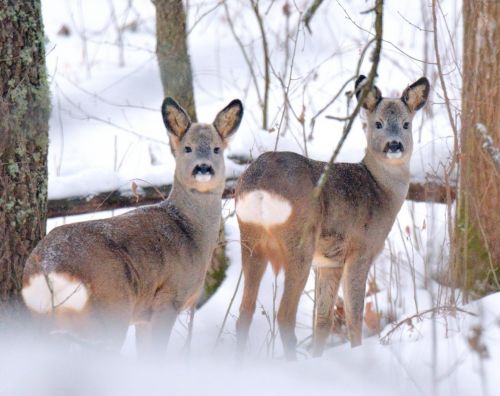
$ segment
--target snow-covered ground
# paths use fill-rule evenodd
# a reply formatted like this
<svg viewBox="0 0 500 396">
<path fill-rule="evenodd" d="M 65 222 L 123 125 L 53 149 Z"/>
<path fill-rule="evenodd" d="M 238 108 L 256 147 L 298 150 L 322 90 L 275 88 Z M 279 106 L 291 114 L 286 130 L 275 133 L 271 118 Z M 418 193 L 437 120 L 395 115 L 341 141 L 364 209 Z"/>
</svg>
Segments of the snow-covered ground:
<svg viewBox="0 0 500 396">
<path fill-rule="evenodd" d="M 444 206 L 407 203 L 397 220 L 403 232 L 396 228 L 390 235 L 387 248 L 377 261 L 372 272 L 380 291 L 368 297 L 366 302 L 375 304 L 382 317 L 380 334 L 365 325 L 365 338 L 361 347 L 353 349 L 339 336 L 332 336 L 329 347 L 322 358 L 312 358 L 308 348 L 311 334 L 312 302 L 307 295 L 313 288 L 312 275 L 299 306 L 297 331 L 300 345 L 297 362 L 288 362 L 283 359 L 281 343 L 278 336 L 273 352 L 272 324 L 268 320 L 273 311 L 274 276 L 270 270 L 265 274 L 251 331 L 248 358 L 241 364 L 235 358 L 235 325 L 242 288 L 237 291 L 234 306 L 228 307 L 235 292 L 240 271 L 239 231 L 234 217 L 229 217 L 226 223 L 228 238 L 228 252 L 231 262 L 226 279 L 218 291 L 195 315 L 193 339 L 190 351 L 186 353 L 187 313 L 180 316 L 173 330 L 166 363 L 162 365 L 144 364 L 135 360 L 133 327 L 129 332 L 121 357 L 75 353 L 69 356 L 36 343 L 20 345 L 12 340 L 4 340 L 0 357 L 0 395 L 104 394 L 109 395 L 164 394 L 181 395 L 297 395 L 321 393 L 348 395 L 496 395 L 499 388 L 498 370 L 500 363 L 500 293 L 459 308 L 456 314 L 450 311 L 452 307 L 443 299 L 429 293 L 447 292 L 428 279 L 425 286 L 425 247 L 438 236 L 422 225 L 433 217 L 444 218 Z M 218 343 L 217 340 L 225 314 L 229 308 L 229 316 Z M 408 236 L 405 228 L 421 225 L 413 230 L 417 239 Z M 232 210 L 232 201 L 225 205 L 225 215 Z M 282 280 L 278 277 L 278 297 L 282 290 Z M 395 323 L 387 324 L 387 316 L 394 317 Z M 427 309 L 443 307 L 426 314 Z M 406 257 L 405 244 L 411 259 Z"/>
<path fill-rule="evenodd" d="M 69 361 L 45 346 L 24 345 L 6 340 L 0 344 L 0 395 L 117 394 L 297 395 L 317 392 L 356 395 L 459 395 L 496 394 L 500 388 L 500 294 L 493 295 L 453 311 L 451 291 L 436 282 L 445 269 L 448 257 L 447 209 L 444 205 L 406 202 L 381 254 L 371 272 L 371 291 L 367 299 L 374 312 L 367 321 L 363 346 L 352 350 L 340 335 L 332 337 L 324 357 L 313 360 L 308 349 L 311 334 L 313 275 L 309 281 L 299 307 L 297 331 L 300 345 L 298 362 L 284 362 L 279 337 L 273 342 L 273 292 L 276 285 L 278 300 L 283 286 L 281 275 L 276 283 L 270 269 L 264 278 L 251 332 L 248 358 L 242 365 L 234 362 L 235 325 L 241 293 L 238 289 L 233 306 L 229 307 L 241 271 L 239 233 L 232 211 L 233 201 L 224 204 L 230 265 L 225 282 L 213 297 L 196 313 L 191 351 L 185 352 L 187 314 L 179 317 L 170 342 L 168 362 L 163 366 L 144 365 L 135 360 L 132 327 L 123 349 L 123 357 L 83 356 L 76 353 Z M 155 54 L 154 7 L 149 0 L 126 0 L 42 0 L 47 43 L 47 62 L 52 93 L 49 160 L 49 197 L 53 199 L 130 187 L 131 182 L 159 184 L 171 182 L 174 167 L 159 110 L 163 96 Z M 363 0 L 325 2 L 311 23 L 312 35 L 302 27 L 295 37 L 298 18 L 311 1 L 290 1 L 290 40 L 286 43 L 285 1 L 261 1 L 273 68 L 269 112 L 269 132 L 261 129 L 261 111 L 250 73 L 239 48 L 231 34 L 224 6 L 219 0 L 190 0 L 188 29 L 198 118 L 209 123 L 218 111 L 235 96 L 245 103 L 245 118 L 227 153 L 256 157 L 260 152 L 276 148 L 305 153 L 303 134 L 311 134 L 310 120 L 355 73 L 360 52 L 371 37 L 373 15 L 360 13 L 372 4 Z M 430 23 L 430 2 L 387 0 L 385 9 L 383 54 L 377 84 L 386 96 L 399 96 L 404 87 L 425 74 L 433 84 L 430 102 L 414 123 L 416 145 L 412 166 L 413 180 L 440 177 L 451 152 L 452 137 L 436 75 Z M 456 1 L 440 1 L 440 46 L 452 105 L 459 107 L 461 35 L 461 11 Z M 262 92 L 262 49 L 257 25 L 247 0 L 225 1 L 236 30 L 249 55 Z M 323 116 L 346 114 L 346 97 L 343 93 L 337 101 L 317 119 L 312 140 L 307 140 L 307 153 L 314 159 L 328 160 L 339 138 L 343 124 Z M 339 161 L 361 160 L 366 143 L 359 118 L 340 155 Z M 295 113 L 300 115 L 304 106 L 305 132 L 291 111 L 289 126 L 278 133 L 283 107 L 283 93 L 277 74 L 287 83 L 293 64 L 288 96 Z M 123 66 L 119 65 L 118 31 L 110 16 L 114 12 L 118 25 L 128 27 L 123 30 Z M 67 222 L 112 215 L 100 213 L 72 218 L 49 220 L 49 228 Z M 239 175 L 244 168 L 228 161 L 227 175 Z M 370 66 L 368 55 L 360 68 L 366 74 Z M 69 28 L 70 36 L 58 34 L 64 24 Z M 373 318 L 380 318 L 380 330 L 373 326 Z M 225 328 L 221 329 L 225 313 L 230 309 Z"/>
</svg>

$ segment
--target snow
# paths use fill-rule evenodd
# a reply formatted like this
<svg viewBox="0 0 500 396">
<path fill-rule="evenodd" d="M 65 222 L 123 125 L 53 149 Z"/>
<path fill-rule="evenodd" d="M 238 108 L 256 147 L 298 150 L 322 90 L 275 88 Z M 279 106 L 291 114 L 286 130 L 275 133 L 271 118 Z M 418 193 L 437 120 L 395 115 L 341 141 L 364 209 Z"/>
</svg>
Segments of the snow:
<svg viewBox="0 0 500 396">
<path fill-rule="evenodd" d="M 50 78 L 53 105 L 50 123 L 49 174 L 49 197 L 53 199 L 119 189 L 128 189 L 133 179 L 140 184 L 162 184 L 172 182 L 173 164 L 159 110 L 163 97 L 155 53 L 154 8 L 151 2 L 132 3 L 133 9 L 127 9 L 128 1 L 70 0 L 45 0 L 43 6 L 47 43 L 47 65 Z M 208 122 L 234 97 L 241 97 L 245 106 L 245 116 L 239 132 L 234 138 L 227 154 L 256 157 L 263 151 L 278 149 L 305 153 L 302 126 L 291 113 L 285 135 L 277 137 L 282 113 L 283 91 L 275 73 L 288 81 L 291 59 L 286 62 L 286 53 L 293 53 L 294 41 L 284 44 L 285 24 L 281 6 L 270 3 L 265 7 L 271 60 L 273 68 L 269 110 L 269 132 L 261 131 L 261 111 L 246 63 L 229 29 L 223 6 L 216 7 L 218 1 L 191 1 L 188 24 L 190 52 L 193 68 L 198 119 Z M 288 96 L 296 115 L 304 108 L 306 136 L 311 132 L 309 121 L 355 73 L 360 53 L 370 36 L 372 16 L 358 13 L 368 5 L 359 0 L 353 4 L 335 2 L 323 5 L 314 19 L 312 36 L 301 29 L 298 35 Z M 425 34 L 404 19 L 421 25 L 421 12 L 419 3 L 390 1 L 386 5 L 384 54 L 379 69 L 378 85 L 386 96 L 398 96 L 407 85 L 420 77 L 431 66 L 415 59 L 425 59 L 422 51 Z M 412 161 L 412 178 L 421 181 L 429 174 L 439 178 L 452 146 L 451 133 L 442 102 L 439 85 L 432 74 L 427 71 L 434 89 L 426 111 L 418 113 L 414 124 L 418 137 Z M 227 5 L 237 33 L 251 57 L 257 80 L 262 81 L 262 53 L 257 25 L 247 2 L 236 0 Z M 308 151 L 314 159 L 327 160 L 341 135 L 342 123 L 326 119 L 325 114 L 345 115 L 346 109 L 345 94 L 341 94 L 339 100 L 317 119 L 312 140 L 308 142 Z M 339 161 L 358 161 L 363 157 L 365 141 L 359 118 L 339 157 Z M 116 28 L 110 21 L 111 3 L 121 25 L 138 24 L 135 30 L 123 30 L 124 66 L 120 67 Z M 308 4 L 305 0 L 291 7 L 290 29 L 295 29 L 300 12 Z M 458 85 L 450 82 L 450 98 L 459 98 Z M 242 167 L 228 166 L 228 176 L 242 173 Z M 70 28 L 70 37 L 57 34 L 63 24 Z M 361 66 L 361 71 L 366 73 L 370 65 L 368 55 Z M 442 8 L 455 14 L 454 5 L 445 2 Z M 456 77 L 456 71 L 447 71 L 447 78 Z"/>
<path fill-rule="evenodd" d="M 292 396 L 320 392 L 355 395 L 495 395 L 500 387 L 500 309 L 500 293 L 460 307 L 460 296 L 454 296 L 460 310 L 453 314 L 452 291 L 437 282 L 446 267 L 450 242 L 447 235 L 448 209 L 443 205 L 406 202 L 369 277 L 379 289 L 366 298 L 380 315 L 381 331 L 365 326 L 363 345 L 352 350 L 341 334 L 332 336 L 323 357 L 313 359 L 308 348 L 311 336 L 313 275 L 309 280 L 300 303 L 297 321 L 298 362 L 284 362 L 280 338 L 273 336 L 273 295 L 275 288 L 279 300 L 283 286 L 282 273 L 275 280 L 270 267 L 265 274 L 250 335 L 248 356 L 242 364 L 235 361 L 235 323 L 242 291 L 240 286 L 232 307 L 228 307 L 237 285 L 241 267 L 239 237 L 232 200 L 224 203 L 230 267 L 219 291 L 195 314 L 194 333 L 189 354 L 185 349 L 188 314 L 181 314 L 173 330 L 165 365 L 151 365 L 135 360 L 134 329 L 130 328 L 121 356 L 106 356 L 75 352 L 69 357 L 53 347 L 16 338 L 0 340 L 0 395 L 109 394 L 242 395 L 267 394 Z M 171 182 L 174 166 L 159 109 L 163 96 L 155 54 L 154 7 L 150 1 L 133 1 L 131 10 L 126 0 L 44 0 L 43 11 L 47 40 L 47 60 L 52 96 L 49 159 L 49 197 L 53 199 L 130 188 L 130 183 L 159 185 Z M 262 130 L 259 102 L 245 62 L 228 26 L 224 8 L 217 0 L 191 0 L 188 27 L 198 118 L 209 123 L 232 98 L 241 97 L 246 108 L 243 121 L 226 154 L 256 157 L 263 151 L 275 149 L 305 153 L 302 126 L 291 113 L 289 125 L 278 132 L 282 112 L 283 92 L 275 74 L 289 78 L 290 59 L 286 63 L 285 24 L 281 2 L 262 1 L 274 70 L 271 88 L 268 130 Z M 411 167 L 413 181 L 440 178 L 453 146 L 452 132 L 443 104 L 441 88 L 436 77 L 432 45 L 426 55 L 424 41 L 431 38 L 421 20 L 431 18 L 427 2 L 402 2 L 388 0 L 385 7 L 384 28 L 385 39 L 377 84 L 385 95 L 398 96 L 408 84 L 426 74 L 432 85 L 430 104 L 414 119 L 415 147 Z M 313 35 L 300 30 L 288 96 L 296 114 L 300 114 L 304 104 L 305 134 L 311 133 L 310 120 L 354 74 L 360 53 L 371 36 L 372 15 L 359 13 L 370 6 L 365 0 L 324 2 L 312 22 Z M 440 41 L 449 93 L 455 114 L 460 106 L 460 64 L 461 13 L 456 1 L 441 1 L 441 7 L 451 30 L 451 39 L 443 32 Z M 343 123 L 326 119 L 324 115 L 346 115 L 346 97 L 342 92 L 338 101 L 317 118 L 312 141 L 307 141 L 307 152 L 313 159 L 328 160 L 341 134 Z M 262 56 L 258 29 L 247 1 L 226 1 L 237 32 L 251 56 L 257 79 L 262 82 Z M 360 117 L 339 156 L 338 161 L 360 161 L 366 144 Z M 124 65 L 120 68 L 117 32 L 110 21 L 111 5 L 123 26 L 137 21 L 137 29 L 124 30 Z M 64 223 L 110 216 L 125 210 L 49 220 L 49 229 Z M 310 1 L 291 2 L 290 30 L 297 27 L 298 9 L 303 11 Z M 490 357 L 481 357 L 471 337 L 476 327 L 481 329 L 479 344 L 484 343 Z M 226 160 L 228 176 L 238 176 L 245 168 Z M 219 343 L 215 344 L 227 309 L 230 313 Z M 56 34 L 64 23 L 71 29 L 68 37 Z M 366 74 L 370 65 L 368 55 L 360 68 Z M 287 50 L 292 53 L 293 39 Z"/>
</svg>

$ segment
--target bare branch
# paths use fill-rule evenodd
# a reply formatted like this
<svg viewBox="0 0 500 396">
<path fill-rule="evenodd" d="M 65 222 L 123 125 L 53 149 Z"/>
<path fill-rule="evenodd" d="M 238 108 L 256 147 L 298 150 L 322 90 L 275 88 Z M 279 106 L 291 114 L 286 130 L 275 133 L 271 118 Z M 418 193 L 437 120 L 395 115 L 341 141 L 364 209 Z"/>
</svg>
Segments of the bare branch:
<svg viewBox="0 0 500 396">
<path fill-rule="evenodd" d="M 304 14 L 303 21 L 308 31 L 312 34 L 311 28 L 310 27 L 310 23 L 317 10 L 323 2 L 323 0 L 314 0 L 313 4 L 311 4 Z"/>
<path fill-rule="evenodd" d="M 362 85 L 360 98 L 353 112 L 344 127 L 342 136 L 330 159 L 326 164 L 323 172 L 319 179 L 317 184 L 313 192 L 315 198 L 319 197 L 326 181 L 331 168 L 351 129 L 354 121 L 361 108 L 361 105 L 373 85 L 374 80 L 376 75 L 381 53 L 383 30 L 383 0 L 375 0 L 375 6 L 374 8 L 376 16 L 375 21 L 375 48 L 372 57 L 372 66 L 367 78 L 366 84 Z"/>
<path fill-rule="evenodd" d="M 264 60 L 264 94 L 262 106 L 262 128 L 267 131 L 268 123 L 268 103 L 269 99 L 270 77 L 270 66 L 269 51 L 268 44 L 263 22 L 263 18 L 259 10 L 258 0 L 251 0 L 252 8 L 257 19 L 257 20 L 261 35 L 262 44 Z"/>
</svg>

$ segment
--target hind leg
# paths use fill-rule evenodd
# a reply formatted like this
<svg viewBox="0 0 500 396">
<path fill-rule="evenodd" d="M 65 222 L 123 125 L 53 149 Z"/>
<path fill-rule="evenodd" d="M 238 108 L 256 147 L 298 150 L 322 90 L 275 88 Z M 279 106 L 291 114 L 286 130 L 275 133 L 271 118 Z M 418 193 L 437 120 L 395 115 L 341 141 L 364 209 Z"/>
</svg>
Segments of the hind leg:
<svg viewBox="0 0 500 396">
<path fill-rule="evenodd" d="M 243 297 L 240 306 L 240 311 L 236 326 L 237 340 L 237 351 L 240 356 L 244 353 L 248 337 L 249 329 L 256 307 L 256 302 L 261 281 L 267 265 L 267 260 L 262 249 L 258 245 L 260 237 L 258 228 L 240 223 L 241 237 L 241 244 L 242 266 L 244 285 Z"/>
<path fill-rule="evenodd" d="M 47 318 L 50 324 L 46 328 L 51 339 L 55 341 L 62 341 L 72 347 L 76 346 L 84 350 L 118 354 L 122 348 L 128 328 L 130 315 L 126 307 L 115 307 L 111 308 L 103 305 L 97 306 L 89 303 L 86 308 L 79 312 L 56 308 L 54 312 L 48 314 Z"/>
<path fill-rule="evenodd" d="M 313 356 L 320 356 L 322 355 L 326 340 L 332 328 L 334 313 L 334 307 L 337 296 L 341 278 L 342 276 L 343 268 L 318 267 L 317 269 L 316 298 L 316 305 L 314 329 L 313 348 Z"/>
<path fill-rule="evenodd" d="M 296 318 L 299 301 L 306 284 L 310 271 L 311 263 L 313 255 L 313 242 L 300 237 L 287 239 L 284 251 L 285 267 L 285 280 L 284 289 L 278 312 L 278 322 L 280 331 L 280 335 L 284 346 L 285 356 L 288 360 L 292 360 L 296 358 L 296 350 L 297 340 L 295 332 Z"/>
</svg>

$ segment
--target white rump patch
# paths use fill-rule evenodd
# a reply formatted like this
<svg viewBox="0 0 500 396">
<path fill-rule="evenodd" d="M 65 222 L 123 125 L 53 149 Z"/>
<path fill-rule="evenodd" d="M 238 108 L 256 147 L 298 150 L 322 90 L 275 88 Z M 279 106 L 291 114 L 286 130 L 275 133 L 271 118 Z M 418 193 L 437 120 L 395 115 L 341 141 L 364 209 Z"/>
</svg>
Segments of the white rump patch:
<svg viewBox="0 0 500 396">
<path fill-rule="evenodd" d="M 392 159 L 398 159 L 402 157 L 402 152 L 400 151 L 396 151 L 398 152 L 387 152 L 386 154 L 387 158 Z"/>
<path fill-rule="evenodd" d="M 207 182 L 211 180 L 212 176 L 211 174 L 207 174 L 197 173 L 195 176 L 196 181 L 201 182 Z"/>
<path fill-rule="evenodd" d="M 241 222 L 259 224 L 268 227 L 285 223 L 288 219 L 292 212 L 292 205 L 288 200 L 278 195 L 262 190 L 256 190 L 243 194 L 238 200 L 236 206 L 236 213 Z"/>
<path fill-rule="evenodd" d="M 27 286 L 22 289 L 22 296 L 27 306 L 34 311 L 42 314 L 49 313 L 53 308 L 57 309 L 62 308 L 78 311 L 83 309 L 88 299 L 88 293 L 87 289 L 83 283 L 65 274 L 50 272 L 46 278 L 43 274 L 36 274 L 31 277 Z"/>
<path fill-rule="evenodd" d="M 318 253 L 315 253 L 312 262 L 313 267 L 318 268 L 343 268 L 343 265 L 338 262 L 326 257 L 322 254 Z"/>
</svg>

